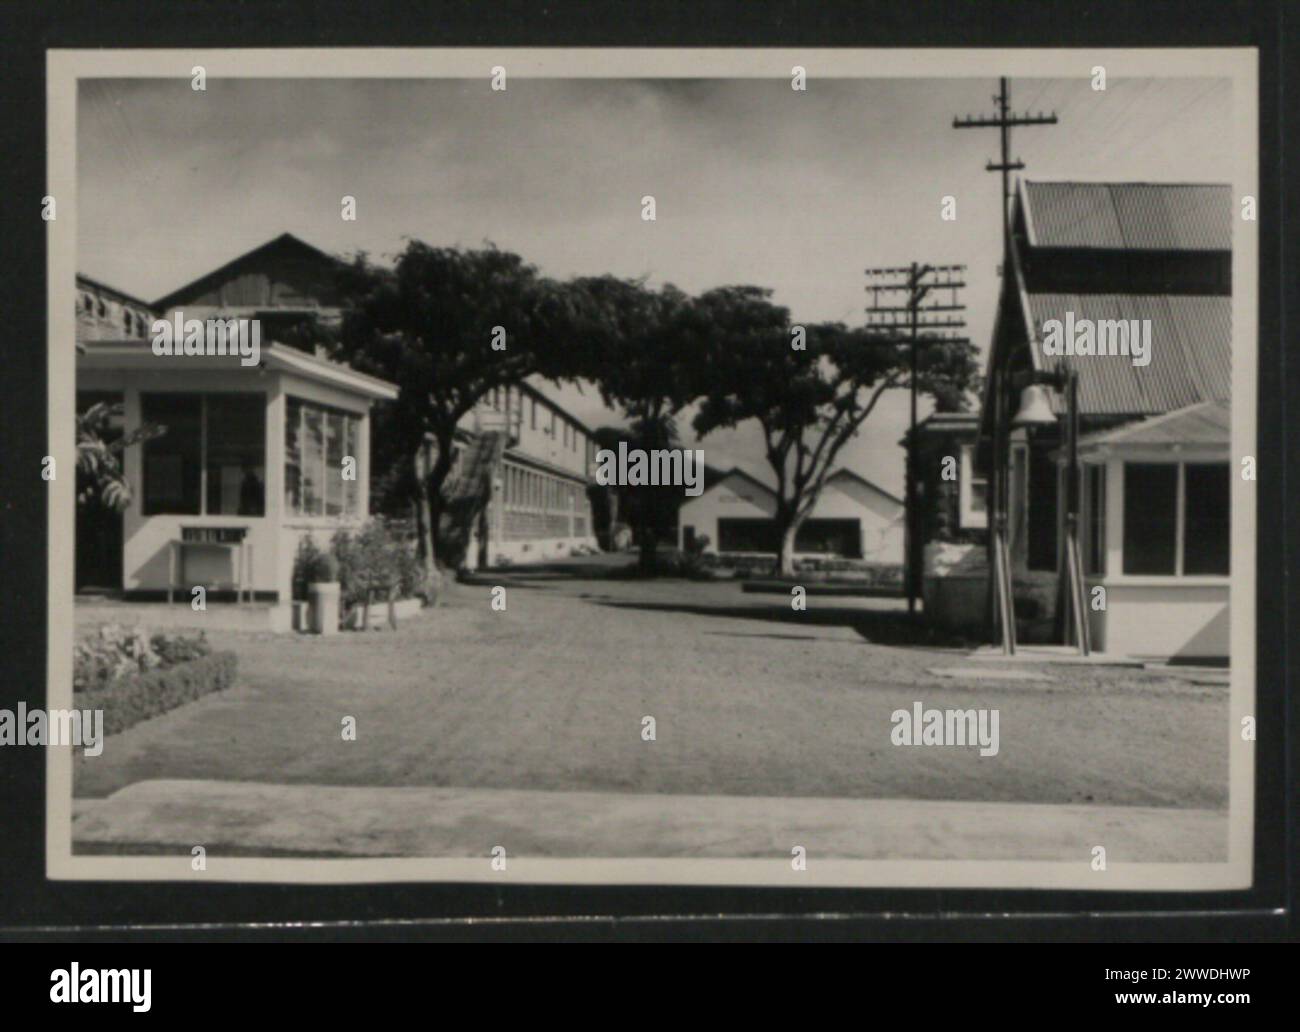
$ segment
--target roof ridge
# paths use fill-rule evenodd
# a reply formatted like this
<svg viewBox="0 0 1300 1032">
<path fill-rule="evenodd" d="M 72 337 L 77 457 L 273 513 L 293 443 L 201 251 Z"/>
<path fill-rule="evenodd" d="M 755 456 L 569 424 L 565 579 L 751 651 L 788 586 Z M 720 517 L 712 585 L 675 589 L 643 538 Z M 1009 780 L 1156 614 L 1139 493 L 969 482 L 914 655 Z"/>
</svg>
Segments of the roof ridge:
<svg viewBox="0 0 1300 1032">
<path fill-rule="evenodd" d="M 1122 180 L 1100 179 L 1095 180 L 1051 177 L 1041 177 L 1031 178 L 1025 177 L 1021 181 L 1027 185 L 1038 184 L 1051 185 L 1108 186 L 1122 187 L 1135 186 L 1179 187 L 1216 187 L 1230 190 L 1233 184 L 1212 181 L 1156 180 Z"/>
<path fill-rule="evenodd" d="M 329 261 L 342 265 L 346 264 L 340 258 L 321 249 L 286 230 L 256 246 L 242 252 L 218 266 L 184 283 L 160 297 L 151 306 L 159 310 L 168 307 L 167 303 L 178 294 L 204 281 L 215 277 L 248 258 L 278 244 L 287 243 L 304 248 Z"/>
</svg>

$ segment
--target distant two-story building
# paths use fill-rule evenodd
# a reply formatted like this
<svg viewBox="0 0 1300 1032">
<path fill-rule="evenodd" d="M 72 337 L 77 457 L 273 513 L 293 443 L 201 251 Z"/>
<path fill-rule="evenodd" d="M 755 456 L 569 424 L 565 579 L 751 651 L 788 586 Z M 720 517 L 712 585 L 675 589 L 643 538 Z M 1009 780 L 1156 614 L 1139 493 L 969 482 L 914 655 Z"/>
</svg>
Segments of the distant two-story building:
<svg viewBox="0 0 1300 1032">
<path fill-rule="evenodd" d="M 468 569 L 543 561 L 597 548 L 589 492 L 593 479 L 595 448 L 590 428 L 532 383 L 525 382 L 493 389 L 461 422 L 457 436 L 457 455 L 448 496 L 469 492 L 471 503 L 462 565 Z"/>
</svg>

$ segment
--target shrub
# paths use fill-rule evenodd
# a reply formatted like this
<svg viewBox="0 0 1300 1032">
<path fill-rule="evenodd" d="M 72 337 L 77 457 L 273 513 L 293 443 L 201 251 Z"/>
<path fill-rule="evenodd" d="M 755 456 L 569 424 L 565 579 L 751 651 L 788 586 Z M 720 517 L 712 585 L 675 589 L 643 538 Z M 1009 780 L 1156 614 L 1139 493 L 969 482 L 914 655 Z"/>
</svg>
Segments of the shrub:
<svg viewBox="0 0 1300 1032">
<path fill-rule="evenodd" d="M 316 544 L 311 535 L 304 535 L 299 541 L 294 561 L 292 580 L 293 599 L 297 601 L 307 601 L 309 597 L 308 586 L 311 582 L 320 558 L 325 554 Z"/>
<path fill-rule="evenodd" d="M 117 733 L 142 721 L 159 715 L 211 692 L 225 689 L 234 683 L 238 666 L 234 652 L 217 652 L 170 667 L 131 673 L 95 689 L 74 691 L 74 706 L 81 709 L 102 710 L 104 714 L 104 734 Z"/>
<path fill-rule="evenodd" d="M 73 691 L 100 687 L 122 677 L 160 666 L 163 662 L 141 628 L 125 628 L 115 624 L 100 625 L 97 633 L 81 640 L 74 647 Z"/>
<path fill-rule="evenodd" d="M 413 543 L 398 542 L 397 561 L 399 580 L 399 598 L 404 599 L 415 597 L 425 589 L 423 568 Z"/>
<path fill-rule="evenodd" d="M 103 624 L 96 633 L 78 642 L 74 648 L 73 691 L 95 690 L 130 675 L 152 670 L 162 670 L 209 655 L 212 651 L 203 632 L 192 636 L 157 634 L 148 639 L 140 627 L 125 628 L 115 624 Z"/>
<path fill-rule="evenodd" d="M 156 634 L 151 640 L 152 648 L 161 660 L 164 667 L 171 667 L 210 655 L 211 649 L 204 632 L 200 631 L 197 635 L 191 636 L 179 635 L 171 636 Z"/>
<path fill-rule="evenodd" d="M 390 530 L 382 520 L 374 519 L 355 533 L 340 531 L 334 536 L 331 546 L 337 560 L 342 602 L 345 609 L 363 604 L 371 591 L 375 601 L 388 599 L 390 591 L 396 590 L 396 598 L 412 598 L 419 592 L 423 583 L 423 572 L 411 542 L 401 535 Z"/>
<path fill-rule="evenodd" d="M 335 556 L 328 553 L 322 553 L 315 558 L 313 562 L 308 568 L 308 584 L 323 583 L 333 583 L 339 581 L 340 576 L 339 569 L 339 563 Z"/>
</svg>

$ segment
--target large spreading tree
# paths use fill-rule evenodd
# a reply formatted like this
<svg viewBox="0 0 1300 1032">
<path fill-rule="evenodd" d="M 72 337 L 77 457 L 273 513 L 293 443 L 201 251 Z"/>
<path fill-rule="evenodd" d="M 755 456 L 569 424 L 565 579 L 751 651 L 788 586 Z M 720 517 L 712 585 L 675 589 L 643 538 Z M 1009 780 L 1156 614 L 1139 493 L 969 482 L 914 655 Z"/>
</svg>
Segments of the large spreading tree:
<svg viewBox="0 0 1300 1032">
<path fill-rule="evenodd" d="M 799 528 L 810 514 L 843 447 L 856 436 L 887 390 L 911 386 L 910 345 L 873 328 L 850 328 L 837 322 L 795 327 L 786 309 L 771 302 L 771 291 L 749 285 L 714 289 L 696 299 L 695 306 L 710 328 L 707 350 L 693 367 L 703 402 L 693 424 L 701 438 L 719 428 L 755 421 L 762 432 L 766 458 L 776 479 L 777 572 L 792 575 L 794 546 Z M 918 351 L 917 389 L 934 398 L 939 409 L 959 409 L 978 382 L 979 367 L 975 348 L 968 343 L 924 339 Z"/>
<path fill-rule="evenodd" d="M 411 240 L 391 268 L 374 264 L 361 254 L 342 276 L 342 288 L 351 305 L 332 349 L 336 358 L 400 385 L 399 398 L 382 419 L 382 433 L 376 433 L 378 469 L 401 457 L 401 489 L 412 501 L 417 523 L 419 552 L 431 591 L 436 585 L 435 542 L 444 486 L 452 469 L 456 426 L 490 392 L 538 374 L 554 380 L 571 379 L 582 373 L 593 330 L 580 290 L 544 276 L 517 255 L 489 246 L 479 249 L 443 248 Z"/>
<path fill-rule="evenodd" d="M 692 369 L 704 356 L 706 328 L 690 297 L 670 284 L 653 290 L 641 282 L 606 276 L 576 280 L 591 321 L 586 363 L 606 405 L 620 409 L 628 424 L 627 443 L 648 453 L 680 449 L 675 416 L 695 398 L 697 379 Z M 659 528 L 681 500 L 682 485 L 643 485 L 630 489 L 631 513 L 640 550 L 639 563 L 642 574 L 654 575 Z"/>
</svg>

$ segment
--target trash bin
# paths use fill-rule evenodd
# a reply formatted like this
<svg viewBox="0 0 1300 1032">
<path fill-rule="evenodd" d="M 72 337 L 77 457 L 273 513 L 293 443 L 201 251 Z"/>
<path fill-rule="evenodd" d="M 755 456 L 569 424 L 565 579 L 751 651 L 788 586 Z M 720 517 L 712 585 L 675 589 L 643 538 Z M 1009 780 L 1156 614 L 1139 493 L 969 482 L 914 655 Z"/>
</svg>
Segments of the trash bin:
<svg viewBox="0 0 1300 1032">
<path fill-rule="evenodd" d="M 310 610 L 310 625 L 313 633 L 331 635 L 339 632 L 339 610 L 340 588 L 339 582 L 318 582 L 309 584 Z"/>
</svg>

